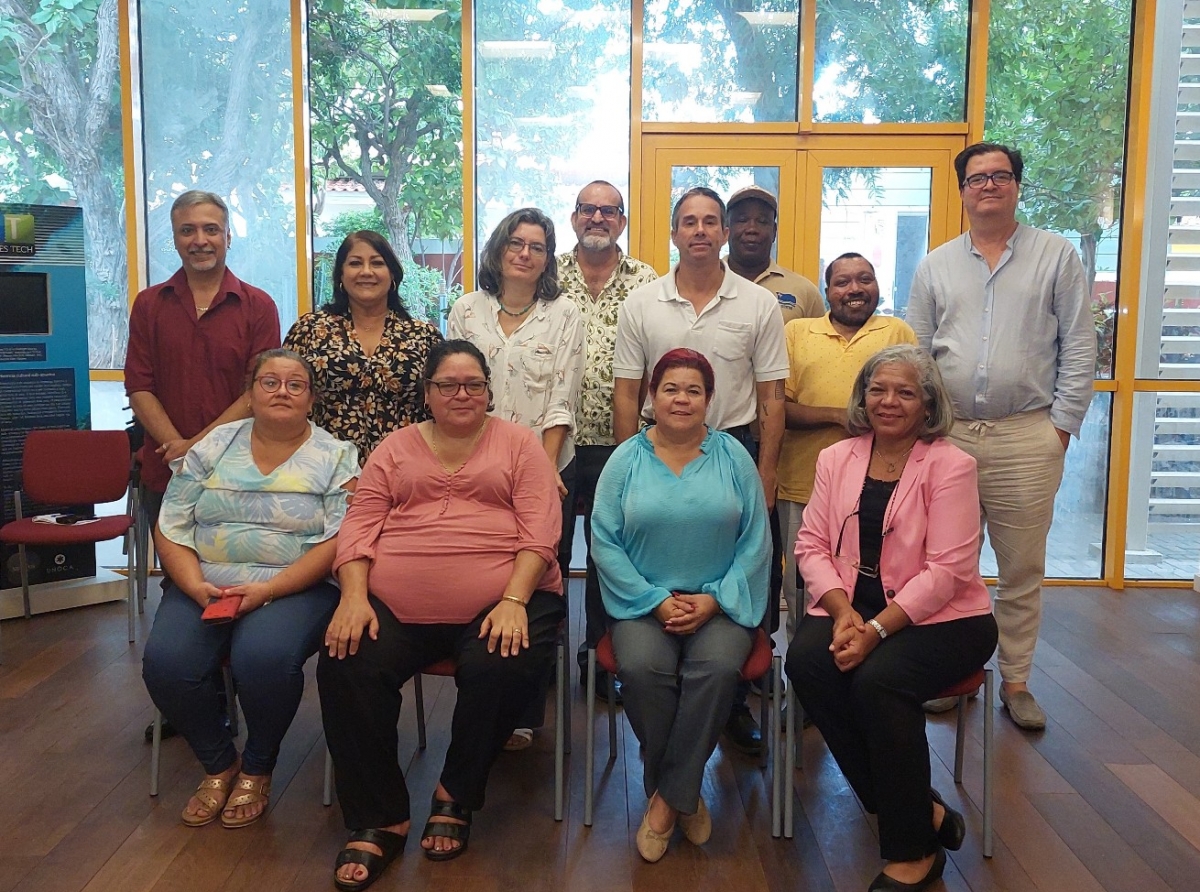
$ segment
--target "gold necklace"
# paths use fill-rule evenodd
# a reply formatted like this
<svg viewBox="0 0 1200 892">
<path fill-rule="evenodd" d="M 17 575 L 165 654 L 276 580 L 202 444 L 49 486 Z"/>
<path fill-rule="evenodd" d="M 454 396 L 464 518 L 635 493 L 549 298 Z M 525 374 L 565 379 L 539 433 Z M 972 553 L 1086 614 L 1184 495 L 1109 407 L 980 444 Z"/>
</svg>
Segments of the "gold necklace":
<svg viewBox="0 0 1200 892">
<path fill-rule="evenodd" d="M 904 462 L 915 446 L 915 441 L 906 451 L 894 460 L 890 460 L 879 451 L 879 449 L 874 449 L 874 453 L 887 467 L 887 473 L 895 473 L 897 466 Z"/>
<path fill-rule="evenodd" d="M 431 446 L 437 460 L 448 473 L 454 474 L 466 464 L 466 459 L 456 468 L 452 470 L 443 459 L 437 443 L 437 421 L 431 421 Z M 488 418 L 485 416 L 484 420 L 473 436 L 466 450 L 468 460 L 487 425 Z"/>
</svg>

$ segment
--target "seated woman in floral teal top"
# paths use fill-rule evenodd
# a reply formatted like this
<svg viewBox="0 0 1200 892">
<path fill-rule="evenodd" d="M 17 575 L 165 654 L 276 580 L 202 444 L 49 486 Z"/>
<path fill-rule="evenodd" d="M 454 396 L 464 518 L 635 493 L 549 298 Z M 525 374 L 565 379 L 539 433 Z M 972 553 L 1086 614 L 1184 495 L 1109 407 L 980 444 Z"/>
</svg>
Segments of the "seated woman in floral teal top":
<svg viewBox="0 0 1200 892">
<path fill-rule="evenodd" d="M 705 766 L 730 711 L 741 666 L 749 653 L 767 603 L 770 542 L 763 489 L 752 458 L 731 435 L 708 428 L 704 421 L 714 388 L 714 372 L 704 355 L 682 347 L 664 354 L 653 371 L 649 384 L 656 423 L 618 446 L 599 478 L 592 520 L 592 547 L 605 609 L 614 621 L 611 632 L 627 717 L 642 746 L 647 810 L 636 838 L 638 851 L 646 861 L 658 861 L 665 853 L 677 820 L 691 843 L 704 844 L 711 834 L 711 822 L 700 792 Z"/>
<path fill-rule="evenodd" d="M 219 818 L 226 827 L 244 827 L 264 814 L 281 741 L 297 710 L 303 690 L 303 665 L 318 647 L 340 596 L 329 578 L 339 529 L 358 473 L 356 446 L 335 439 L 307 419 L 313 403 L 311 366 L 294 352 L 276 349 L 258 356 L 247 395 L 253 417 L 219 426 L 174 464 L 154 537 L 167 579 L 143 660 L 143 677 L 155 705 L 188 742 L 207 773 L 181 815 L 186 826 L 201 826 Z M 215 680 L 228 657 L 248 730 L 241 756 L 223 719 Z M 207 625 L 201 617 L 207 605 L 228 597 L 241 597 L 231 622 Z"/>
</svg>

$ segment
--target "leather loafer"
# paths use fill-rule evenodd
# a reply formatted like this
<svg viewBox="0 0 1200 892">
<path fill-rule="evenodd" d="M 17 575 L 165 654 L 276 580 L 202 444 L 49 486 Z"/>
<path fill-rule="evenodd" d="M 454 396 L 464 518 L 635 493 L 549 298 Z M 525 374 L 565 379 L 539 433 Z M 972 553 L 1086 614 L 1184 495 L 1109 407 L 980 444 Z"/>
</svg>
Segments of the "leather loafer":
<svg viewBox="0 0 1200 892">
<path fill-rule="evenodd" d="M 954 709 L 958 704 L 958 697 L 944 697 L 925 701 L 922 705 L 924 712 L 931 714 L 940 714 Z"/>
<path fill-rule="evenodd" d="M 1002 684 L 1000 690 L 1000 700 L 1006 709 L 1011 720 L 1021 729 L 1031 731 L 1040 731 L 1046 728 L 1046 717 L 1044 712 L 1038 704 L 1031 692 L 1021 691 L 1009 695 Z"/>
<path fill-rule="evenodd" d="M 711 816 L 702 797 L 698 802 L 697 811 L 691 815 L 679 815 L 678 822 L 688 840 L 695 845 L 702 845 L 708 842 L 711 836 L 712 828 Z"/>
<path fill-rule="evenodd" d="M 921 892 L 936 883 L 942 876 L 946 862 L 946 854 L 944 849 L 939 846 L 932 864 L 925 877 L 916 883 L 903 883 L 881 872 L 874 880 L 868 888 L 868 892 Z"/>
<path fill-rule="evenodd" d="M 755 756 L 761 753 L 763 743 L 761 730 L 747 706 L 743 703 L 735 705 L 731 714 L 724 728 L 724 734 L 731 745 L 738 751 L 747 755 Z"/>
<path fill-rule="evenodd" d="M 945 850 L 956 851 L 960 850 L 965 838 L 966 828 L 964 816 L 952 808 L 945 802 L 937 790 L 930 788 L 931 799 L 945 809 L 945 814 L 936 834 L 939 843 Z"/>
</svg>

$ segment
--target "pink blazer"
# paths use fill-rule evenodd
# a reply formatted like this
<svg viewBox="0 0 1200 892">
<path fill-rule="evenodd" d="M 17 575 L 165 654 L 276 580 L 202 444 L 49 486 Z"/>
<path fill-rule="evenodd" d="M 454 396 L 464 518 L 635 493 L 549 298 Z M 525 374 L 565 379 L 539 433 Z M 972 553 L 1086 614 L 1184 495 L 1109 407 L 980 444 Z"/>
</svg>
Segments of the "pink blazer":
<svg viewBox="0 0 1200 892">
<path fill-rule="evenodd" d="M 930 443 L 917 441 L 886 510 L 879 573 L 888 602 L 899 605 L 914 624 L 933 624 L 991 612 L 990 596 L 979 574 L 980 511 L 975 460 L 943 438 Z M 832 557 L 843 521 L 856 510 L 871 454 L 873 437 L 869 434 L 839 442 L 823 450 L 818 457 L 813 495 L 805 509 L 795 551 L 809 598 L 809 612 L 828 615 L 817 603 L 828 591 L 841 587 L 852 600 L 858 570 L 849 563 Z M 845 524 L 841 555 L 856 562 L 860 554 L 857 517 Z"/>
</svg>

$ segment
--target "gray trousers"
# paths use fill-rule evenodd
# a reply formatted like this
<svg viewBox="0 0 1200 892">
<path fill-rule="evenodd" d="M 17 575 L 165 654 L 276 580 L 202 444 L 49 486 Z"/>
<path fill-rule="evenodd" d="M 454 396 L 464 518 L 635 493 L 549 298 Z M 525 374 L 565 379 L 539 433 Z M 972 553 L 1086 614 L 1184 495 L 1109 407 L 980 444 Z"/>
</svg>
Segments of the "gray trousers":
<svg viewBox="0 0 1200 892">
<path fill-rule="evenodd" d="M 686 815 L 696 812 L 706 764 L 729 715 L 741 668 L 750 651 L 755 631 L 738 625 L 723 614 L 716 615 L 691 636 L 665 633 L 660 622 L 651 615 L 632 620 L 616 621 L 612 627 L 613 645 L 618 664 L 626 715 L 643 749 L 645 794 L 649 797 L 656 791 L 669 806 Z"/>
</svg>

